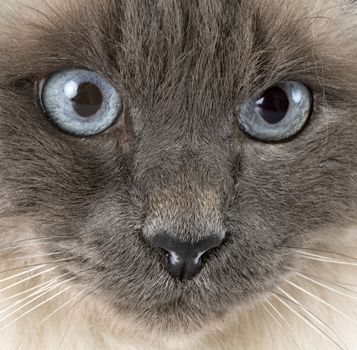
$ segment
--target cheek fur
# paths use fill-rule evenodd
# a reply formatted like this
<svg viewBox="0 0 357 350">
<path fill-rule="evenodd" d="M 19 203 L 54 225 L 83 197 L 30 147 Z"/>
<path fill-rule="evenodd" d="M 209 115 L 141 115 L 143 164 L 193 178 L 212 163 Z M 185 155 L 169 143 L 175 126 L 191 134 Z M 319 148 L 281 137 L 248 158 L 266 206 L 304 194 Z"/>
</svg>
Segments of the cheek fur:
<svg viewBox="0 0 357 350">
<path fill-rule="evenodd" d="M 325 349 L 342 340 L 334 332 L 345 334 L 343 340 L 351 349 L 356 348 L 355 329 L 352 321 L 357 315 L 351 286 L 356 284 L 353 246 L 356 242 L 355 228 L 357 195 L 356 101 L 356 41 L 351 9 L 331 2 L 289 1 L 283 6 L 277 1 L 208 2 L 197 5 L 182 2 L 151 5 L 137 1 L 65 2 L 63 9 L 53 10 L 45 6 L 46 17 L 30 10 L 21 12 L 26 20 L 11 20 L 11 15 L 1 24 L 0 37 L 0 136 L 0 273 L 5 274 L 0 279 L 0 337 L 5 349 L 21 347 L 23 343 L 34 349 L 63 347 L 80 349 L 178 349 L 237 349 L 289 349 L 296 340 L 286 335 L 291 328 L 307 348 Z M 33 91 L 33 79 L 67 67 L 77 67 L 78 63 L 105 76 L 123 94 L 127 116 L 121 125 L 91 139 L 77 139 L 62 133 L 41 115 Z M 248 138 L 227 115 L 258 90 L 285 79 L 304 81 L 314 92 L 315 108 L 309 124 L 296 138 L 280 144 L 264 144 Z M 205 256 L 203 269 L 191 280 L 174 279 L 167 271 L 167 256 L 160 248 L 150 243 L 150 238 L 162 230 L 181 241 L 198 241 L 212 233 L 219 233 L 222 243 Z M 314 339 L 311 323 L 317 328 L 327 325 Z M 336 315 L 342 316 L 345 322 L 336 322 Z M 40 327 L 46 321 L 50 331 Z M 311 322 L 299 322 L 307 316 Z"/>
</svg>

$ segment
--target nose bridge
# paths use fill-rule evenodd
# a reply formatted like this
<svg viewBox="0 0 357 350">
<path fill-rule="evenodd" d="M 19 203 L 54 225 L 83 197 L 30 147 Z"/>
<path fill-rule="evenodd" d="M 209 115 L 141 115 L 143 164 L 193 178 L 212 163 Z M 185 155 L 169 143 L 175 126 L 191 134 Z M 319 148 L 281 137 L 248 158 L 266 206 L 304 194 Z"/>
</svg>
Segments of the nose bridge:
<svg viewBox="0 0 357 350">
<path fill-rule="evenodd" d="M 143 233 L 147 240 L 153 247 L 158 248 L 167 255 L 166 260 L 166 270 L 172 277 L 182 279 L 190 279 L 199 273 L 203 267 L 206 254 L 213 249 L 221 245 L 225 237 L 225 230 L 222 217 L 222 200 L 219 191 L 219 186 L 215 187 L 210 183 L 192 181 L 188 182 L 183 179 L 177 179 L 176 184 L 153 192 L 149 198 L 148 215 L 144 226 Z"/>
<path fill-rule="evenodd" d="M 231 177 L 230 166 L 230 161 L 223 149 L 212 143 L 195 147 L 191 144 L 183 145 L 174 144 L 170 149 L 157 140 L 150 148 L 143 151 L 139 180 L 142 189 L 145 195 L 146 221 L 144 227 L 144 233 L 148 236 L 161 233 L 168 232 L 180 240 L 197 241 L 213 234 L 220 237 L 224 237 L 224 231 L 222 215 L 222 210 L 227 195 L 233 182 Z"/>
<path fill-rule="evenodd" d="M 197 184 L 197 179 L 187 178 L 176 178 L 177 182 L 166 185 L 163 182 L 160 187 L 153 190 L 148 196 L 146 227 L 146 235 L 169 234 L 179 240 L 183 241 L 196 242 L 213 235 L 220 237 L 224 236 L 224 231 L 222 216 L 222 208 L 223 202 L 222 193 L 218 184 L 208 183 L 208 179 L 202 179 L 202 183 Z"/>
<path fill-rule="evenodd" d="M 141 183 L 144 183 L 146 217 L 142 231 L 145 238 L 156 250 L 167 255 L 166 270 L 172 277 L 185 279 L 193 277 L 200 272 L 208 254 L 214 249 L 220 246 L 224 240 L 226 233 L 223 217 L 223 211 L 227 186 L 230 181 L 229 161 L 219 163 L 223 166 L 218 166 L 214 158 L 214 151 L 210 154 L 214 161 L 208 157 L 209 152 L 201 150 L 187 150 L 185 148 L 159 154 L 154 166 L 145 171 L 145 179 L 141 178 Z"/>
</svg>

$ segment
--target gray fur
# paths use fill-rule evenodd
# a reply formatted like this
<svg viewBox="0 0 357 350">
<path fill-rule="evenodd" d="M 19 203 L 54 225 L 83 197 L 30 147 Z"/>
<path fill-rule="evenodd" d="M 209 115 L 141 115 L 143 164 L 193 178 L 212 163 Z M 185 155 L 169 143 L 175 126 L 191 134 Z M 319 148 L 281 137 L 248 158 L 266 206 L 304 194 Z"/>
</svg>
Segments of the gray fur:
<svg viewBox="0 0 357 350">
<path fill-rule="evenodd" d="M 11 28 L 0 44 L 0 208 L 2 217 L 25 216 L 34 221 L 39 236 L 54 237 L 49 250 L 62 252 L 61 258 L 74 258 L 61 267 L 79 278 L 79 285 L 117 308 L 118 312 L 134 314 L 149 327 L 171 331 L 188 327 L 193 330 L 238 305 L 246 305 L 284 279 L 286 268 L 293 264 L 295 258 L 288 247 L 306 245 L 318 230 L 356 222 L 357 124 L 357 60 L 356 37 L 352 31 L 330 26 L 340 40 L 331 39 L 329 31 L 313 39 L 310 29 L 315 19 L 307 17 L 305 9 L 287 4 L 288 17 L 278 1 L 187 1 L 131 0 L 83 1 L 53 11 L 41 24 L 23 23 L 19 29 Z M 57 70 L 72 67 L 83 67 L 98 72 L 108 79 L 122 95 L 125 105 L 125 116 L 121 123 L 102 135 L 84 139 L 63 134 L 40 113 L 33 87 L 35 80 Z M 286 142 L 270 144 L 253 140 L 240 131 L 236 119 L 240 104 L 249 97 L 281 80 L 298 80 L 309 86 L 314 94 L 314 112 L 308 125 L 298 136 Z M 195 241 L 212 234 L 227 235 L 223 245 L 209 254 L 204 268 L 194 281 L 175 281 L 163 269 L 165 256 L 147 243 L 146 238 L 160 229 L 182 239 Z"/>
</svg>

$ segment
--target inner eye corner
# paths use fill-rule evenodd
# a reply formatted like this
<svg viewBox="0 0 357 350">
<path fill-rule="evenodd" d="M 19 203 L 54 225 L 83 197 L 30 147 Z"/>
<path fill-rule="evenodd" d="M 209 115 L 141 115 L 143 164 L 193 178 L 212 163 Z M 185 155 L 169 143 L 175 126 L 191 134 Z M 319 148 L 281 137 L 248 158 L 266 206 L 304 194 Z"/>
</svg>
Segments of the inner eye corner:
<svg viewBox="0 0 357 350">
<path fill-rule="evenodd" d="M 34 92 L 36 96 L 40 97 L 40 95 L 41 95 L 44 83 L 45 83 L 46 77 L 41 75 L 42 76 L 35 76 L 31 78 L 31 79 L 33 86 Z"/>
</svg>

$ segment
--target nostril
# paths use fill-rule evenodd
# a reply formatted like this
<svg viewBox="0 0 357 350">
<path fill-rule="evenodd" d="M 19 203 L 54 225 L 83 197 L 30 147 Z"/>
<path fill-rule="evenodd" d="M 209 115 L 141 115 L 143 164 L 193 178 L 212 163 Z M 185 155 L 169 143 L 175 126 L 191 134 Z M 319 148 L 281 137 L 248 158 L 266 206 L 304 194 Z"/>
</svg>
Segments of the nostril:
<svg viewBox="0 0 357 350">
<path fill-rule="evenodd" d="M 176 258 L 172 259 L 172 255 L 170 253 L 169 256 L 166 267 L 167 272 L 173 277 L 181 280 L 186 279 L 190 279 L 197 275 L 202 269 L 203 265 L 201 260 L 195 260 L 188 258 L 184 259 Z"/>
<path fill-rule="evenodd" d="M 208 251 L 221 245 L 223 240 L 214 235 L 198 242 L 182 242 L 168 235 L 157 235 L 149 238 L 149 242 L 155 247 L 163 249 L 166 253 L 167 257 L 166 269 L 172 277 L 182 279 L 188 279 L 192 278 L 200 272 L 204 264 L 204 257 Z"/>
<path fill-rule="evenodd" d="M 167 251 L 163 249 L 166 253 L 167 259 L 169 264 L 174 265 L 180 264 L 182 262 L 182 258 L 187 258 L 187 256 L 185 257 L 180 256 L 174 251 Z M 203 251 L 205 252 L 198 252 L 196 256 L 197 257 L 192 257 L 194 265 L 195 264 L 202 264 L 203 257 L 204 257 L 207 252 L 208 251 Z"/>
</svg>

